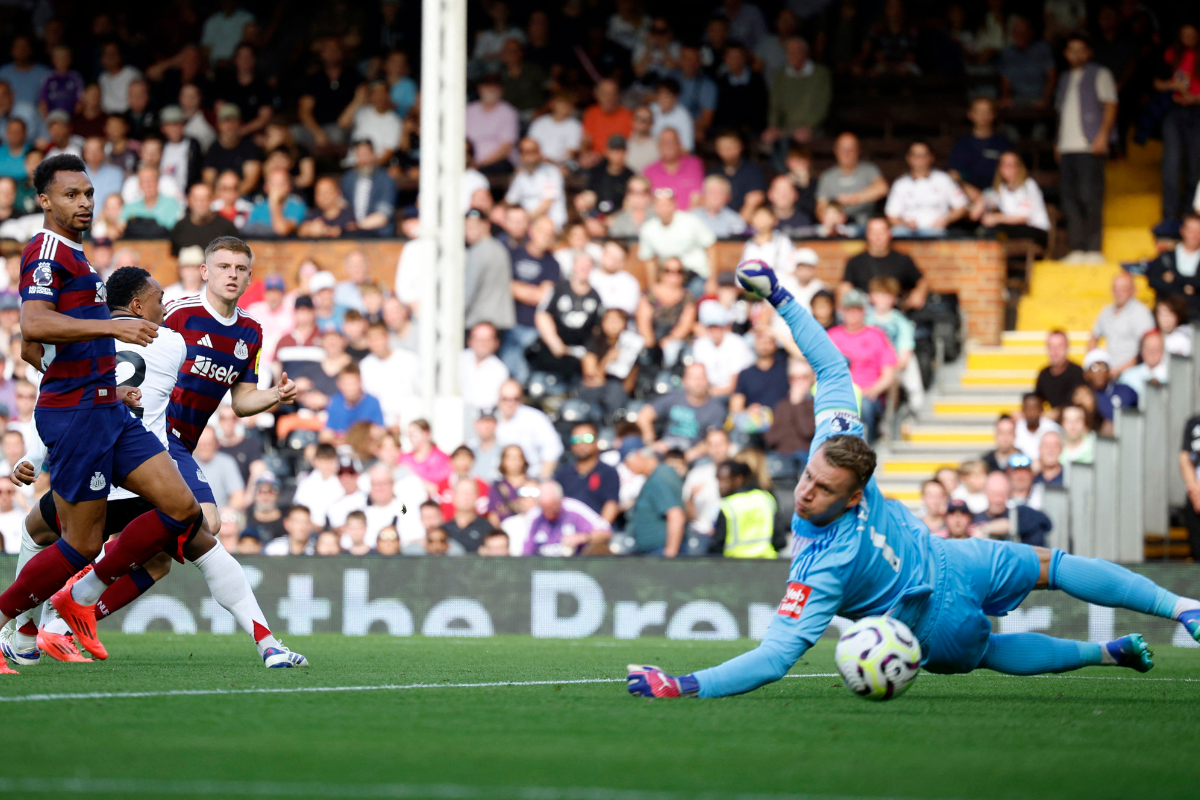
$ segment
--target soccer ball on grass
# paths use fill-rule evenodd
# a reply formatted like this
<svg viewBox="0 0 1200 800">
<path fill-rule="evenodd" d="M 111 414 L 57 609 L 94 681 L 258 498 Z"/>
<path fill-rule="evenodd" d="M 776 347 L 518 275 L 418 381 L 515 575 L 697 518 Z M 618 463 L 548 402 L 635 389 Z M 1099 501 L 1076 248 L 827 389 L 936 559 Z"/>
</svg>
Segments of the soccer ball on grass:
<svg viewBox="0 0 1200 800">
<path fill-rule="evenodd" d="M 903 693 L 913 681 L 919 672 L 922 654 L 920 644 L 906 625 L 890 617 L 865 617 L 855 623 L 842 634 L 835 649 L 835 664 L 847 688 L 859 696 L 876 701 L 892 699 Z"/>
</svg>

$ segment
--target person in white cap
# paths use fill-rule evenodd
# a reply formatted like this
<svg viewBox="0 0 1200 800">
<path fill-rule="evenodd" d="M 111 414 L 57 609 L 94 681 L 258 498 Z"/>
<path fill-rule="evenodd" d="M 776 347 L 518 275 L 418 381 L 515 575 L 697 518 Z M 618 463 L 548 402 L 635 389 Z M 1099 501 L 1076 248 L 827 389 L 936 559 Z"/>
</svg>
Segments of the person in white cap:
<svg viewBox="0 0 1200 800">
<path fill-rule="evenodd" d="M 337 312 L 334 297 L 337 280 L 331 272 L 323 270 L 313 275 L 309 281 L 309 289 L 313 302 L 318 330 L 325 331 L 332 329 L 340 329 L 341 317 Z"/>
<path fill-rule="evenodd" d="M 1137 391 L 1130 386 L 1116 383 L 1112 377 L 1110 369 L 1110 357 L 1106 349 L 1094 348 L 1086 353 L 1083 363 L 1084 380 L 1094 393 L 1096 408 L 1103 421 L 1099 432 L 1104 435 L 1110 434 L 1115 414 L 1120 408 L 1138 408 L 1139 397 Z"/>
<path fill-rule="evenodd" d="M 793 257 L 795 268 L 791 275 L 777 272 L 779 283 L 790 291 L 797 304 L 811 313 L 812 298 L 820 291 L 829 291 L 829 287 L 816 277 L 816 267 L 820 258 L 814 249 L 807 247 L 801 247 L 794 250 Z M 786 322 L 776 313 L 771 320 L 771 327 L 778 343 L 793 356 L 799 355 Z"/>
<path fill-rule="evenodd" d="M 693 360 L 706 368 L 711 387 L 710 394 L 714 396 L 727 396 L 732 393 L 739 373 L 754 363 L 755 355 L 742 337 L 733 335 L 728 312 L 719 302 L 708 300 L 699 304 L 698 323 L 705 328 L 705 335 L 697 339 L 693 346 Z"/>
<path fill-rule="evenodd" d="M 163 303 L 169 303 L 184 298 L 198 295 L 204 286 L 201 276 L 200 267 L 204 260 L 204 251 L 200 246 L 192 245 L 181 249 L 178 256 L 178 268 L 179 280 L 163 289 Z"/>
</svg>

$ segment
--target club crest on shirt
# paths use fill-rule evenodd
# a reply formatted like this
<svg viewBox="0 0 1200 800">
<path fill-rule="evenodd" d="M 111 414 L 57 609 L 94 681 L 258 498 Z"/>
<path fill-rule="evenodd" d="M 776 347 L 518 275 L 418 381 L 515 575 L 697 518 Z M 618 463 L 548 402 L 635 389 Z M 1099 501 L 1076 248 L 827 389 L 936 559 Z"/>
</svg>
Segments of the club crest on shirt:
<svg viewBox="0 0 1200 800">
<path fill-rule="evenodd" d="M 244 359 L 248 357 L 248 348 L 245 342 L 239 339 L 234 348 L 234 356 L 239 359 Z"/>
<path fill-rule="evenodd" d="M 103 474 L 99 471 L 96 471 L 92 477 L 89 484 L 92 491 L 100 491 L 104 489 L 106 485 L 106 480 Z"/>
<path fill-rule="evenodd" d="M 34 283 L 43 287 L 51 285 L 53 281 L 53 267 L 50 261 L 42 261 L 37 264 L 34 270 L 33 277 Z"/>
</svg>

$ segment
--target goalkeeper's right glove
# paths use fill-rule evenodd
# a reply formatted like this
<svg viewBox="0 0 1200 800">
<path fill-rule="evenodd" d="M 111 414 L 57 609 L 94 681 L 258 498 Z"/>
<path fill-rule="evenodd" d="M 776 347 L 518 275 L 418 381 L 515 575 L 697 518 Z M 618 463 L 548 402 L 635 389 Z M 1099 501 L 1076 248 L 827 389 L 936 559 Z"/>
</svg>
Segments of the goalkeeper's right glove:
<svg viewBox="0 0 1200 800">
<path fill-rule="evenodd" d="M 770 302 L 775 308 L 794 298 L 790 292 L 781 286 L 773 269 L 763 261 L 755 259 L 746 261 L 739 264 L 736 269 L 736 276 L 739 283 L 746 291 Z"/>
</svg>

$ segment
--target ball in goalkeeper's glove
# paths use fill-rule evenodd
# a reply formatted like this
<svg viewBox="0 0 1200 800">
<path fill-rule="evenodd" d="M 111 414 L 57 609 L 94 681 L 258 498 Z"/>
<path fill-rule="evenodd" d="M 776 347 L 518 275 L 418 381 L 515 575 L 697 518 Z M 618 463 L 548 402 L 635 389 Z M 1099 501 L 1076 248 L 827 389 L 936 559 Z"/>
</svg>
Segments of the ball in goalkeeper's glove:
<svg viewBox="0 0 1200 800">
<path fill-rule="evenodd" d="M 736 276 L 739 283 L 746 291 L 759 297 L 767 300 L 776 307 L 793 298 L 789 291 L 781 286 L 774 270 L 763 261 L 755 259 L 745 261 L 739 264 L 736 269 Z"/>
</svg>

